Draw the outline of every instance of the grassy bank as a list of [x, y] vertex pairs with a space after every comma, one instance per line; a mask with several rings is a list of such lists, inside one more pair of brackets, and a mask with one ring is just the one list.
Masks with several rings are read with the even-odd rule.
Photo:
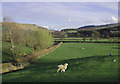
[[[2, 45], [2, 60], [3, 64], [5, 62], [10, 62], [12, 59], [12, 52], [10, 51], [11, 47], [11, 43], [9, 42], [3, 42]], [[33, 50], [29, 47], [25, 46], [20, 46], [22, 47], [22, 51], [23, 55], [21, 55], [21, 57], [24, 56], [25, 53], [26, 55], [32, 53], [29, 51]], [[21, 51], [19, 49], [19, 47], [16, 43], [15, 48], [15, 50]], [[15, 52], [18, 53], [20, 52]]]

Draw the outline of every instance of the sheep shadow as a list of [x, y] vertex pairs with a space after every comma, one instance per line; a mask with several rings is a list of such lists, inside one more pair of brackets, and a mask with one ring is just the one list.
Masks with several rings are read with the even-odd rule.
[[[56, 72], [57, 68], [57, 65], [68, 63], [68, 69], [73, 69], [71, 68], [76, 67], [83, 64], [88, 61], [94, 61], [92, 60], [99, 61], [103, 62], [104, 60], [104, 58], [109, 57], [115, 57], [118, 55], [107, 56], [109, 55], [105, 55], [103, 56], [93, 56], [81, 58], [68, 59], [68, 60], [57, 61], [55, 62], [56, 61], [51, 62], [47, 61], [48, 62], [42, 62], [44, 61], [40, 62], [39, 61], [34, 63], [29, 66], [24, 68], [25, 69], [19, 70], [18, 71], [30, 70], [28, 71], [32, 72], [36, 72], [43, 73], [47, 70], [51, 73], [54, 72], [52, 73]], [[17, 71], [12, 71], [12, 73], [15, 73]], [[52, 72], [50, 72], [51, 69]], [[54, 71], [55, 72], [52, 71], [53, 69]], [[84, 68], [86, 67], [81, 67]]]
[[[118, 55], [107, 56], [109, 55], [105, 55], [103, 56], [94, 56], [81, 58], [77, 58], [65, 60], [54, 62], [55, 61], [51, 62], [46, 61], [48, 62], [39, 62], [41, 63], [38, 62], [32, 65], [27, 68], [25, 69], [30, 69], [30, 71], [40, 70], [43, 71], [47, 69], [49, 70], [54, 69], [56, 70], [57, 69], [57, 65], [68, 63], [68, 67], [73, 67], [74, 66], [75, 67], [83, 64], [88, 61], [94, 61], [92, 60], [99, 61], [103, 62], [104, 60], [104, 58], [108, 57], [112, 57], [110, 58], [115, 57]], [[78, 64], [75, 63], [78, 62]], [[32, 69], [31, 67], [32, 66]]]

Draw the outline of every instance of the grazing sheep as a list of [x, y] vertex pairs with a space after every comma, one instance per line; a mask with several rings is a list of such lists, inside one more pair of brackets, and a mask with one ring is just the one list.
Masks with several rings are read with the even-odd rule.
[[116, 62], [116, 60], [112, 60], [115, 62]]
[[83, 51], [85, 48], [82, 48]]
[[63, 64], [65, 65], [59, 65], [57, 66], [58, 68], [57, 72], [59, 72], [60, 69], [62, 71], [60, 72], [65, 72], [66, 68], [67, 70], [68, 63]]

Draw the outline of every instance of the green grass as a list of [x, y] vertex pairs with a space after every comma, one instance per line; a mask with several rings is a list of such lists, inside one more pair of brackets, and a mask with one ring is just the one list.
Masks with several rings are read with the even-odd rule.
[[[3, 42], [2, 45], [2, 62], [10, 62], [12, 54], [11, 50], [10, 52], [11, 44], [8, 42]], [[30, 49], [31, 50], [29, 47], [23, 46], [22, 47], [22, 52], [24, 53], [28, 53], [26, 54], [30, 53]], [[15, 44], [14, 47], [15, 45], [15, 49], [19, 49], [18, 47], [19, 46]], [[19, 51], [20, 50], [18, 50], [18, 51]]]
[[[11, 73], [4, 74], [3, 77], [3, 82], [114, 82], [118, 81], [118, 44], [111, 44], [93, 43], [65, 43], [61, 45], [61, 46], [51, 53], [39, 59], [33, 64], [31, 66], [27, 67], [23, 70]], [[65, 64], [63, 63], [69, 63], [68, 68], [65, 73], [63, 72], [56, 73], [57, 67], [57, 65], [61, 64]], [[113, 56], [110, 56], [107, 54], [112, 53]], [[114, 59], [116, 59], [116, 62], [113, 62]], [[81, 48], [85, 48], [84, 50]]]
[[[62, 41], [76, 41], [76, 40], [79, 41], [83, 41], [83, 38], [81, 37], [71, 37], [73, 38], [69, 37], [71, 38], [63, 38]], [[96, 41], [101, 42], [114, 42], [114, 39], [112, 37], [111, 41], [108, 39], [102, 38], [100, 38]], [[90, 38], [92, 37], [86, 37], [86, 41], [85, 39], [86, 42], [90, 42]], [[61, 39], [59, 38], [54, 38], [54, 40], [59, 41], [61, 41]], [[95, 38], [94, 40], [93, 38], [92, 42], [96, 42]], [[120, 39], [117, 40], [120, 41]]]

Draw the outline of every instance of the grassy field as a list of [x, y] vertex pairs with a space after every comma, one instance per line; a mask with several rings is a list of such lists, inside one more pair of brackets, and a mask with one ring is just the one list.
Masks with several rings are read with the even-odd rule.
[[[3, 75], [3, 82], [114, 82], [118, 81], [118, 44], [114, 44], [92, 43], [63, 43], [61, 46], [51, 53], [39, 59], [33, 64], [31, 66], [27, 67], [23, 70], [15, 72], [4, 74]], [[64, 72], [60, 73], [62, 72], [57, 73], [57, 65], [61, 64], [65, 64], [63, 63], [69, 63], [68, 68], [64, 74]], [[112, 52], [112, 56], [107, 55]], [[116, 60], [115, 62], [112, 60]], [[85, 49], [82, 49], [83, 48]]]
[[[63, 38], [62, 41], [83, 41], [83, 38], [81, 37], [75, 37], [71, 38]], [[110, 41], [110, 39], [100, 38], [97, 40], [99, 42], [114, 42], [115, 41], [113, 37]], [[86, 40], [84, 41], [89, 42], [90, 42], [91, 37], [87, 37], [85, 38]], [[61, 41], [61, 39], [59, 38], [54, 38], [55, 41]], [[92, 42], [96, 42], [97, 41], [94, 39], [92, 39]], [[120, 39], [117, 40], [120, 41]]]

